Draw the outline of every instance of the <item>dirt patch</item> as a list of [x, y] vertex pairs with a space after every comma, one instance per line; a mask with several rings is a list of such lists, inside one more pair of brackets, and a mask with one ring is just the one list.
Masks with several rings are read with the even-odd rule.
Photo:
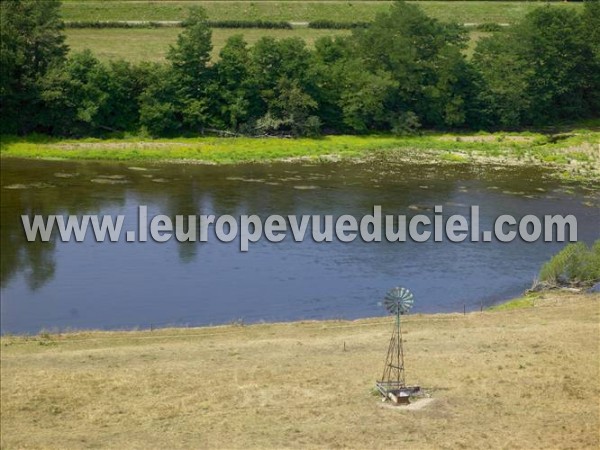
[[402, 411], [418, 411], [423, 409], [429, 407], [437, 401], [433, 398], [420, 398], [418, 399], [411, 400], [411, 403], [407, 405], [395, 405], [389, 402], [382, 402], [381, 406], [382, 408], [391, 409]]
[[506, 136], [488, 135], [477, 135], [473, 136], [443, 136], [438, 139], [444, 141], [462, 142], [471, 143], [498, 142], [506, 141], [511, 142], [533, 142], [535, 138], [528, 136], [520, 136], [516, 135], [514, 136], [510, 135]]
[[137, 141], [135, 142], [90, 142], [68, 143], [55, 145], [55, 147], [62, 150], [101, 149], [121, 150], [132, 149], [141, 149], [166, 148], [186, 145], [180, 142], [157, 142]]

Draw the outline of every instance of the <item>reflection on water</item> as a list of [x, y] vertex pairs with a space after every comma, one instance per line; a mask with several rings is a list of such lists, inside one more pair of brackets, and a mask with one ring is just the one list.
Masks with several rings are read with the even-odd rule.
[[264, 240], [250, 246], [249, 253], [239, 253], [239, 242], [224, 244], [212, 240], [207, 243], [95, 243], [90, 234], [83, 243], [26, 243], [20, 220], [21, 214], [126, 214], [125, 229], [134, 229], [139, 204], [148, 205], [150, 214], [258, 214], [264, 217], [270, 214], [352, 214], [358, 217], [371, 212], [374, 204], [381, 205], [384, 213], [413, 215], [432, 211], [434, 205], [443, 205], [445, 216], [455, 213], [467, 215], [471, 204], [480, 205], [482, 229], [489, 228], [498, 214], [526, 215], [575, 214], [578, 219], [580, 240], [591, 242], [599, 237], [599, 193], [582, 187], [562, 187], [538, 169], [443, 167], [384, 163], [242, 165], [235, 167], [54, 162], [2, 160], [1, 239], [2, 332], [35, 332], [43, 328], [112, 328], [142, 326], [223, 323], [242, 318], [246, 321], [328, 318], [353, 318], [383, 314], [378, 302], [387, 289], [399, 284], [409, 286], [416, 295], [415, 312], [454, 311], [477, 308], [517, 295], [529, 286], [541, 263], [560, 248], [560, 244], [528, 243], [365, 243], [359, 240], [349, 244], [284, 241], [275, 245]]

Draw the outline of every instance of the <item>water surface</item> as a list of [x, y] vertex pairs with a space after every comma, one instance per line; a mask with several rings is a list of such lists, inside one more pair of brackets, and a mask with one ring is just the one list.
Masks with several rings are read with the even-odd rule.
[[219, 324], [241, 319], [245, 322], [367, 317], [384, 314], [379, 302], [389, 288], [402, 284], [415, 292], [415, 313], [475, 310], [518, 295], [530, 285], [541, 264], [561, 248], [563, 244], [513, 242], [469, 243], [367, 243], [357, 240], [352, 243], [316, 243], [309, 238], [299, 244], [289, 239], [276, 244], [263, 240], [241, 254], [238, 242], [179, 243], [174, 240], [164, 243], [96, 243], [90, 234], [83, 243], [69, 242], [27, 243], [20, 223], [20, 214], [127, 214], [125, 229], [135, 229], [138, 204], [148, 205], [150, 214], [281, 214], [352, 214], [359, 217], [370, 212], [376, 203], [388, 214], [431, 214], [434, 205], [444, 205], [444, 214], [468, 214], [470, 204], [480, 205], [482, 230], [488, 228], [499, 214], [525, 215], [574, 214], [578, 220], [579, 239], [589, 243], [600, 237], [600, 195], [586, 187], [561, 185], [540, 168], [479, 168], [377, 163], [276, 164], [231, 166], [147, 165], [113, 163], [6, 160], [2, 160], [1, 218], [1, 332], [37, 332], [42, 329], [115, 328]]

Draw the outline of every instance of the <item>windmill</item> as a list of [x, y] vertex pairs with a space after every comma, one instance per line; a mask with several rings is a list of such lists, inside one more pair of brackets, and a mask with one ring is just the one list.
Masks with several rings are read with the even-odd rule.
[[382, 377], [376, 384], [377, 388], [382, 395], [384, 400], [389, 399], [396, 403], [408, 403], [410, 394], [420, 391], [419, 386], [406, 386], [404, 366], [404, 354], [400, 320], [400, 316], [408, 313], [412, 307], [414, 302], [413, 294], [407, 289], [403, 287], [395, 287], [388, 292], [384, 298], [383, 305], [389, 313], [396, 316], [395, 324], [389, 345]]

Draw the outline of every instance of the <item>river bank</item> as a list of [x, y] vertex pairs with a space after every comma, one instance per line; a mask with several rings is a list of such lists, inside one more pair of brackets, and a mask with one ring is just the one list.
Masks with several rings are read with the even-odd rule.
[[403, 321], [408, 383], [419, 383], [434, 400], [418, 410], [385, 409], [372, 389], [382, 367], [393, 320], [387, 317], [349, 321], [321, 321], [126, 332], [87, 332], [29, 337], [2, 337], [2, 448], [75, 448], [100, 446], [115, 448], [180, 447], [275, 448], [294, 447], [396, 448], [517, 447], [529, 448], [598, 447], [599, 395], [598, 379], [600, 295], [579, 295], [552, 292], [540, 295], [531, 307], [463, 314], [409, 315]]
[[362, 162], [372, 160], [387, 160], [429, 164], [458, 164], [529, 165], [548, 167], [556, 177], [567, 180], [590, 181], [600, 180], [600, 132], [593, 128], [573, 130], [562, 134], [522, 133], [501, 133], [453, 134], [429, 133], [419, 136], [400, 137], [388, 136], [327, 136], [316, 139], [246, 138], [221, 138], [217, 137], [158, 139], [134, 137], [118, 139], [57, 139], [36, 135], [22, 138], [3, 136], [0, 148], [0, 157], [72, 160], [101, 160], [206, 164], [264, 163], [284, 161], [293, 162], [350, 160]]

